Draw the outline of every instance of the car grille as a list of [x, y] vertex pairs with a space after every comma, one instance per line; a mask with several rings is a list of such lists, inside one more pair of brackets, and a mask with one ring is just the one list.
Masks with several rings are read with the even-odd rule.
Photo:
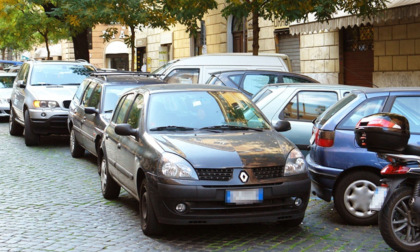
[[63, 100], [63, 105], [65, 108], [69, 108], [71, 101], [72, 100], [65, 100], [64, 102]]
[[222, 181], [227, 181], [231, 179], [232, 178], [233, 170], [232, 168], [227, 168], [225, 169], [196, 169], [196, 170], [199, 180], [203, 180]]
[[260, 180], [263, 179], [270, 179], [275, 178], [282, 177], [284, 169], [284, 167], [282, 166], [276, 166], [274, 167], [266, 167], [254, 168], [253, 171], [255, 177]]

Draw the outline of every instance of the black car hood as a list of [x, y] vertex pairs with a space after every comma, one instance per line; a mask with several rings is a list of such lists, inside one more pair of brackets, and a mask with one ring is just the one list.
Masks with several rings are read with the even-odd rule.
[[266, 131], [262, 132], [234, 132], [214, 133], [192, 134], [151, 134], [164, 151], [173, 153], [182, 156], [196, 168], [214, 168], [237, 167], [245, 167], [249, 168], [256, 167], [269, 167], [273, 166], [284, 165], [288, 154], [295, 146], [279, 134], [273, 131]]

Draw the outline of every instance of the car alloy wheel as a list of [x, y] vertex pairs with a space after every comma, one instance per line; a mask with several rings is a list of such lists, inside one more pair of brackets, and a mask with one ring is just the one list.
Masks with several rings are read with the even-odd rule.
[[107, 162], [105, 155], [102, 159], [101, 166], [101, 172], [100, 176], [101, 180], [101, 190], [104, 198], [109, 199], [114, 199], [118, 198], [120, 192], [120, 188], [121, 188], [110, 175], [108, 171], [108, 167]]

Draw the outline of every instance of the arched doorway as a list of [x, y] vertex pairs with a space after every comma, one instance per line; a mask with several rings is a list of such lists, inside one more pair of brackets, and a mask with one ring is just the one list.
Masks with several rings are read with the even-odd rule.
[[128, 71], [129, 69], [129, 50], [127, 46], [124, 42], [120, 41], [114, 41], [109, 44], [106, 48], [105, 53], [106, 62], [105, 64], [106, 68], [111, 68], [119, 70], [124, 70]]
[[246, 23], [243, 21], [246, 19], [242, 18], [233, 17], [232, 22], [232, 26], [231, 28], [232, 34], [233, 52], [245, 52], [247, 51], [246, 40], [247, 42]]

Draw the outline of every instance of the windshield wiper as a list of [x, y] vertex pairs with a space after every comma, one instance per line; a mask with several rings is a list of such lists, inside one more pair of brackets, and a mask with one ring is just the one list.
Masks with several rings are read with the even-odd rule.
[[175, 126], [169, 125], [171, 126], [163, 126], [149, 129], [151, 130], [149, 131], [167, 131], [165, 130], [172, 131], [190, 131], [195, 129], [193, 128], [181, 126]]
[[200, 128], [200, 130], [248, 130], [263, 131], [263, 128], [254, 128], [245, 126], [229, 125], [214, 125], [216, 126], [212, 126]]

